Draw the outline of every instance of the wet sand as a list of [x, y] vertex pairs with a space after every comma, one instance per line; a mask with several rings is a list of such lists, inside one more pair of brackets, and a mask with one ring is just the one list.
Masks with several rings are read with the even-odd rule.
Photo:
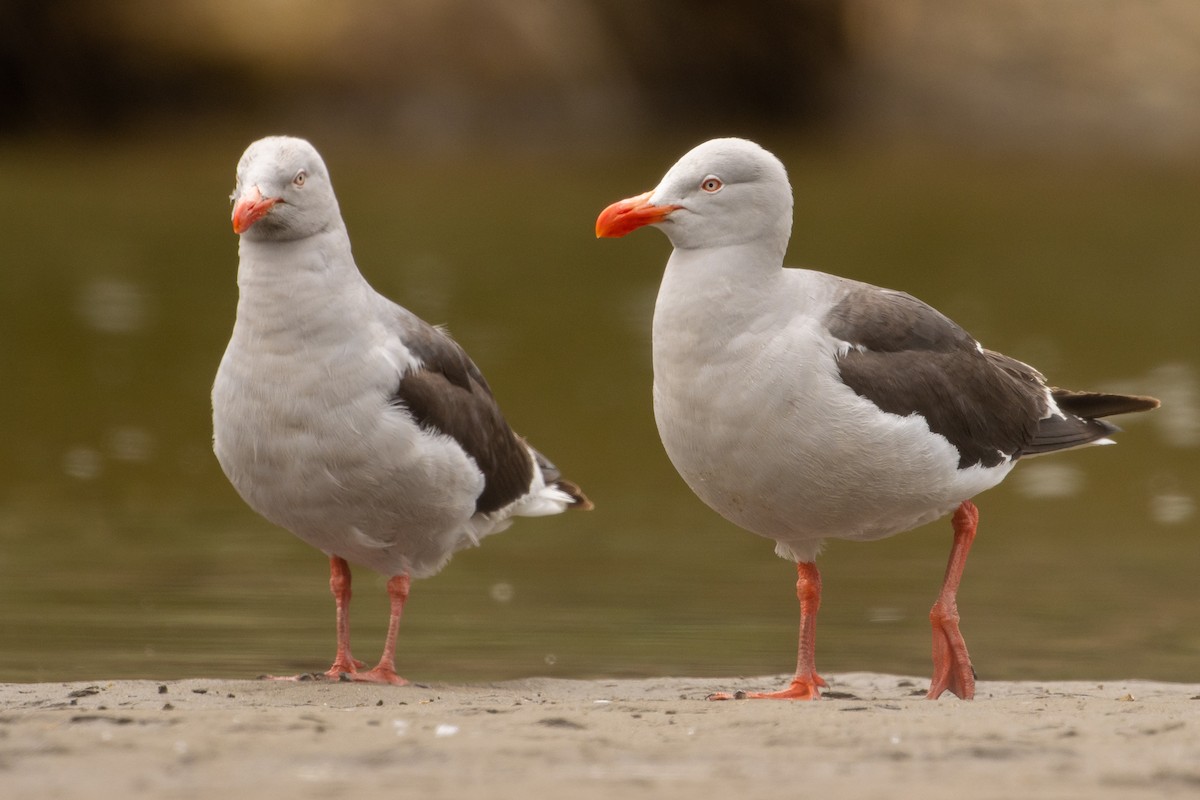
[[829, 696], [816, 703], [704, 700], [712, 690], [779, 688], [789, 676], [728, 679], [570, 680], [532, 679], [491, 684], [382, 687], [344, 683], [199, 680], [0, 684], [0, 796], [15, 798], [409, 798], [737, 798], [1151, 798], [1200, 796], [1200, 685], [1134, 681], [1076, 682], [980, 682], [976, 701], [925, 701], [925, 679], [857, 673], [827, 675]]

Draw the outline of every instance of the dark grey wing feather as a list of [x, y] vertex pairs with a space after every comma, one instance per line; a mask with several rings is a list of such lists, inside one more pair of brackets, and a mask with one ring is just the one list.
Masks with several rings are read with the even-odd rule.
[[1054, 388], [1052, 392], [1055, 400], [1064, 411], [1090, 419], [1128, 413], [1133, 413], [1151, 410], [1160, 407], [1160, 400], [1146, 396], [1077, 391]]
[[976, 342], [968, 333], [946, 316], [922, 301], [906, 293], [878, 288], [870, 285], [845, 281], [851, 288], [844, 298], [831, 310], [826, 320], [827, 327], [834, 336], [866, 349], [877, 352], [929, 351], [944, 352], [976, 349]]
[[910, 295], [858, 285], [829, 313], [826, 323], [832, 335], [852, 346], [838, 361], [840, 376], [849, 387], [887, 412], [903, 416], [920, 413], [933, 432], [943, 435], [959, 451], [959, 468], [980, 464], [991, 467], [1018, 453], [1033, 437], [1046, 405], [1044, 390], [1036, 379], [1022, 379], [997, 365], [962, 328], [941, 313]]
[[534, 463], [524, 444], [507, 423], [482, 374], [460, 346], [446, 334], [396, 306], [404, 344], [421, 361], [420, 366], [403, 374], [392, 398], [392, 404], [405, 408], [419, 426], [451, 437], [473, 458], [485, 479], [485, 488], [476, 501], [476, 513], [490, 513], [510, 504], [528, 492], [533, 478]]
[[[838, 360], [842, 381], [885, 411], [899, 415], [922, 414], [931, 430], [944, 436], [960, 451], [959, 468], [980, 464], [993, 467], [1009, 456], [1032, 455], [1076, 447], [1104, 438], [1120, 429], [1097, 417], [1148, 410], [1159, 406], [1155, 398], [1050, 389], [1037, 369], [1002, 354], [980, 348], [973, 338], [949, 318], [910, 295], [857, 284], [831, 312], [826, 320], [832, 335], [854, 346]], [[1048, 391], [1063, 414], [1049, 414]]]
[[1053, 388], [1050, 393], [1065, 416], [1054, 416], [1041, 420], [1033, 440], [1023, 448], [1022, 455], [1034, 455], [1075, 447], [1102, 439], [1120, 431], [1119, 427], [1099, 417], [1146, 411], [1159, 407], [1159, 401], [1152, 397], [1091, 392], [1082, 392]]

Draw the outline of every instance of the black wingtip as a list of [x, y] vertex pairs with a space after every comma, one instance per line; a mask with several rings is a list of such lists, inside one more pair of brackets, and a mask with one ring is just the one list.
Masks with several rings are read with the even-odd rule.
[[579, 486], [572, 482], [564, 479], [559, 479], [553, 484], [558, 488], [572, 498], [571, 508], [580, 510], [589, 511], [594, 509], [594, 504], [590, 500], [582, 491]]
[[1159, 408], [1161, 403], [1157, 398], [1146, 396], [1073, 391], [1052, 388], [1053, 397], [1063, 411], [1088, 419], [1131, 413], [1143, 412]]
[[545, 483], [556, 487], [568, 495], [572, 500], [570, 508], [582, 510], [592, 510], [594, 506], [577, 484], [561, 477], [561, 473], [555, 465], [539, 451], [525, 443], [534, 456], [538, 468], [541, 472]]

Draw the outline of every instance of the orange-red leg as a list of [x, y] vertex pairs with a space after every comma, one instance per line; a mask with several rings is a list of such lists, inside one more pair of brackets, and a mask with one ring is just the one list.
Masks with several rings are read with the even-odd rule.
[[[344, 680], [401, 685], [407, 684], [406, 680], [395, 673], [394, 658], [400, 620], [410, 587], [410, 577], [405, 574], [392, 577], [387, 585], [390, 602], [390, 615], [388, 632], [382, 657], [375, 667], [365, 672], [358, 671], [364, 666], [363, 662], [352, 657], [350, 646], [349, 606], [352, 594], [350, 568], [345, 560], [335, 555], [330, 557], [330, 588], [335, 601], [337, 647], [334, 661], [330, 668], [319, 676], [336, 681]], [[264, 676], [272, 680], [306, 680], [315, 676], [306, 674], [286, 677]]]
[[390, 601], [390, 613], [388, 630], [382, 655], [377, 665], [367, 672], [354, 673], [350, 676], [352, 680], [397, 685], [403, 685], [409, 682], [396, 673], [394, 661], [400, 621], [410, 590], [411, 580], [407, 574], [401, 574], [388, 579], [387, 588]]
[[334, 662], [328, 670], [319, 674], [304, 674], [293, 676], [278, 676], [268, 675], [263, 677], [270, 680], [308, 680], [314, 677], [322, 677], [334, 680], [340, 680], [345, 676], [352, 676], [365, 664], [353, 658], [350, 649], [349, 607], [352, 594], [351, 587], [351, 574], [348, 562], [337, 556], [330, 556], [330, 589], [335, 601], [337, 646]]
[[337, 647], [334, 661], [330, 668], [324, 673], [326, 677], [335, 680], [340, 680], [343, 675], [352, 675], [365, 664], [353, 658], [350, 647], [349, 607], [352, 594], [350, 568], [345, 560], [335, 555], [330, 557], [330, 589], [335, 601]]
[[731, 693], [716, 693], [708, 696], [710, 700], [746, 699], [777, 699], [810, 700], [819, 698], [819, 687], [825, 686], [827, 682], [815, 672], [815, 636], [817, 616], [820, 603], [821, 581], [819, 572], [814, 562], [802, 562], [797, 564], [797, 595], [800, 607], [799, 637], [796, 674], [788, 687], [775, 692]]
[[964, 501], [952, 516], [954, 539], [941, 591], [930, 612], [933, 636], [932, 650], [934, 669], [927, 699], [937, 699], [946, 689], [963, 699], [973, 699], [975, 691], [975, 676], [966, 644], [959, 629], [959, 616], [956, 603], [956, 597], [969, 551], [975, 537], [979, 515], [978, 508], [969, 501]]

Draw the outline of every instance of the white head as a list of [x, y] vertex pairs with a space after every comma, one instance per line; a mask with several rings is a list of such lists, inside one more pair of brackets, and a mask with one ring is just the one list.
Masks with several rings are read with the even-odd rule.
[[295, 137], [273, 136], [254, 141], [246, 150], [237, 165], [236, 186], [231, 198], [233, 202], [232, 222], [234, 231], [248, 239], [281, 241], [304, 238], [320, 232], [340, 223], [340, 213], [326, 166], [316, 149], [307, 141]]
[[705, 142], [684, 155], [668, 172], [653, 191], [609, 205], [597, 219], [597, 237], [620, 237], [644, 225], [656, 225], [664, 231], [676, 249], [714, 248], [751, 242], [770, 243], [778, 246], [781, 258], [790, 234], [792, 219], [792, 194], [785, 168], [776, 157], [755, 143], [739, 138], [721, 138]]

